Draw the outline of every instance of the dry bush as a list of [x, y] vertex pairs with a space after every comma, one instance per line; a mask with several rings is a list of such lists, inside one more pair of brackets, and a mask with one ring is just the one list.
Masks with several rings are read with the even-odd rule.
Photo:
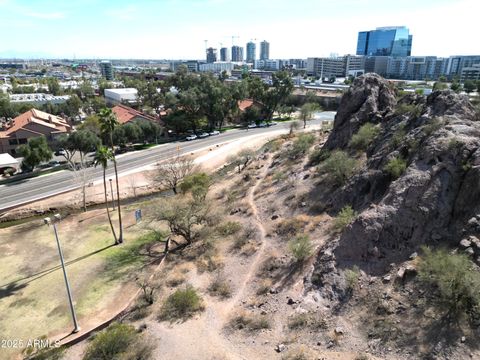
[[284, 237], [291, 237], [297, 235], [297, 233], [302, 232], [304, 228], [308, 222], [305, 218], [299, 217], [289, 218], [285, 219], [278, 223], [276, 231], [277, 234]]
[[260, 296], [260, 295], [264, 295], [268, 293], [272, 287], [272, 281], [271, 279], [267, 279], [262, 281], [257, 289], [256, 294]]
[[315, 331], [326, 330], [328, 327], [328, 323], [326, 319], [325, 315], [320, 312], [310, 312], [304, 313], [295, 314], [289, 317], [288, 322], [288, 328], [291, 330], [295, 330], [308, 328]]
[[223, 257], [219, 255], [214, 251], [208, 251], [201, 255], [196, 262], [197, 269], [200, 273], [205, 272], [212, 272], [224, 266], [224, 262]]
[[169, 276], [166, 282], [166, 284], [170, 287], [176, 287], [184, 283], [186, 279], [184, 275], [179, 271], [175, 271], [170, 275]]
[[196, 313], [204, 310], [203, 300], [194, 288], [190, 284], [183, 289], [178, 289], [165, 300], [162, 306], [159, 316], [159, 321], [168, 320], [172, 321], [180, 319], [187, 319], [191, 317]]
[[245, 312], [241, 312], [231, 319], [229, 323], [231, 328], [237, 330], [258, 331], [264, 329], [269, 329], [271, 326], [269, 319], [265, 315], [249, 314]]
[[231, 296], [232, 292], [231, 288], [229, 284], [226, 280], [221, 277], [216, 277], [210, 284], [208, 288], [209, 294], [213, 296], [219, 297], [223, 299], [229, 298]]

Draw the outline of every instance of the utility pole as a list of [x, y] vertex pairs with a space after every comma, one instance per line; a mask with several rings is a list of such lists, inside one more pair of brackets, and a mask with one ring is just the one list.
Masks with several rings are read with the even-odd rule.
[[[69, 303], [73, 322], [74, 326], [72, 333], [77, 333], [80, 329], [78, 324], [76, 315], [73, 303], [70, 287], [68, 279], [64, 261], [63, 252], [60, 244], [57, 230], [56, 223], [52, 221], [49, 217], [44, 219], [44, 223], [48, 225], [52, 224], [53, 226], [55, 236], [62, 267], [67, 293]], [[61, 218], [60, 214], [54, 214], [54, 221], [61, 221]]]

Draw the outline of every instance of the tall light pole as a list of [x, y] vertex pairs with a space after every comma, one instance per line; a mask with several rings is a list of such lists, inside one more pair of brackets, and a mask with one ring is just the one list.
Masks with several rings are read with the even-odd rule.
[[[44, 219], [44, 223], [48, 225], [52, 224], [53, 226], [55, 236], [56, 240], [62, 268], [66, 287], [71, 313], [72, 318], [74, 326], [73, 333], [77, 333], [80, 329], [78, 324], [76, 315], [74, 307], [69, 283], [66, 271], [64, 260], [63, 253], [59, 240], [56, 224], [48, 217]], [[54, 221], [62, 220], [60, 214], [54, 214]]]
[[111, 191], [112, 202], [113, 210], [115, 210], [115, 201], [113, 193], [113, 189], [112, 180], [111, 178], [109, 179]]

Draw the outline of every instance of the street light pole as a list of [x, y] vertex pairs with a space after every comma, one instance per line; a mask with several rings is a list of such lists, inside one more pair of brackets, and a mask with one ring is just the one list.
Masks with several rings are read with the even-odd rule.
[[115, 210], [115, 201], [113, 193], [112, 179], [111, 178], [109, 179], [111, 191], [112, 202], [113, 210]]
[[[56, 240], [62, 268], [66, 287], [72, 318], [74, 326], [73, 333], [77, 333], [80, 329], [78, 324], [76, 315], [73, 303], [71, 292], [64, 261], [63, 252], [59, 240], [56, 224], [53, 222], [53, 227]], [[43, 220], [47, 224], [51, 224], [51, 219], [47, 217]], [[53, 216], [56, 220], [60, 220], [60, 216], [61, 215], [57, 214]]]

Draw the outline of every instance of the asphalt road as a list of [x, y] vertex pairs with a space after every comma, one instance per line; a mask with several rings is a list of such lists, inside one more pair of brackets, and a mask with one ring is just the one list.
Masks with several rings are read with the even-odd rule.
[[[180, 147], [180, 153], [184, 154], [199, 150], [203, 148], [259, 134], [282, 130], [288, 131], [289, 127], [289, 122], [285, 122], [268, 128], [257, 128], [247, 131], [243, 129], [239, 130], [231, 130], [219, 135], [209, 137], [202, 139], [198, 139], [188, 142], [175, 142], [157, 146], [146, 150], [128, 153], [120, 156], [117, 160], [117, 166], [119, 173], [130, 171], [136, 168], [140, 168], [173, 157], [177, 154], [177, 148]], [[72, 190], [78, 188], [80, 185], [73, 180], [73, 175], [71, 171], [66, 170], [59, 172], [24, 180], [17, 182], [0, 186], [0, 211], [10, 209], [28, 203]], [[333, 120], [335, 112], [323, 112], [315, 115], [315, 118], [308, 124], [315, 125], [319, 125], [322, 120]], [[102, 168], [92, 168], [90, 173], [92, 182], [102, 179]], [[113, 166], [107, 167], [107, 177], [113, 176]]]

